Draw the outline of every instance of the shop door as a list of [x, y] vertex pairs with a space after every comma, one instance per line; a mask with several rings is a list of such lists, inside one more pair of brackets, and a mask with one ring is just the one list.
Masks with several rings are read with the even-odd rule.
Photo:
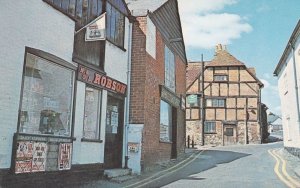
[[176, 159], [177, 157], [177, 109], [173, 107], [172, 108], [172, 142], [171, 155], [171, 159]]
[[230, 125], [224, 125], [224, 145], [232, 145], [236, 144], [236, 126]]
[[124, 104], [123, 100], [108, 95], [107, 107], [106, 120], [106, 125], [105, 146], [105, 151], [104, 158], [105, 168], [121, 168], [122, 166], [122, 158], [123, 136], [123, 112]]

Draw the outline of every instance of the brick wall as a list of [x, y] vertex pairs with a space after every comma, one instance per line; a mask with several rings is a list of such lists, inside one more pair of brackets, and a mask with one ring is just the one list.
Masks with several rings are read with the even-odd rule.
[[[143, 138], [142, 145], [143, 145], [142, 152], [142, 161], [143, 169], [146, 170], [154, 166], [158, 163], [170, 160], [172, 143], [164, 143], [160, 142], [160, 94], [159, 85], [164, 85], [164, 41], [159, 31], [156, 31], [156, 56], [153, 57], [147, 53], [145, 48], [146, 42], [145, 34], [147, 33], [147, 17], [139, 17], [133, 27], [132, 55], [131, 90], [130, 119], [131, 123], [136, 123], [144, 124]], [[179, 57], [175, 55], [176, 71], [176, 93], [178, 97], [185, 94], [185, 63], [181, 61]], [[185, 142], [184, 138], [185, 132], [185, 112], [180, 109], [177, 109], [177, 150], [179, 154], [183, 152]]]
[[130, 123], [137, 124], [144, 124], [144, 108], [145, 84], [146, 76], [145, 72], [146, 58], [146, 50], [145, 52], [146, 44], [146, 21], [147, 21], [146, 17], [139, 17], [136, 22], [133, 23], [132, 36], [132, 54], [131, 77], [131, 93], [130, 98], [131, 96], [130, 111]]

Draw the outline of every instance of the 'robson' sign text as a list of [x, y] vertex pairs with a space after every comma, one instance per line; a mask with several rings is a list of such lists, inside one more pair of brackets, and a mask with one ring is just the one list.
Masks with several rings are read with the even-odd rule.
[[108, 90], [124, 95], [126, 95], [126, 93], [127, 85], [109, 77], [93, 70], [83, 66], [79, 65], [78, 72], [78, 80], [82, 81], [89, 84]]

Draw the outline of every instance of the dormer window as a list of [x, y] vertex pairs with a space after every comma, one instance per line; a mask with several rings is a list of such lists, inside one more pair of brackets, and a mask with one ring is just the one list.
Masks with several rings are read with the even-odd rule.
[[224, 82], [228, 81], [228, 76], [226, 75], [214, 75], [214, 81], [223, 82]]

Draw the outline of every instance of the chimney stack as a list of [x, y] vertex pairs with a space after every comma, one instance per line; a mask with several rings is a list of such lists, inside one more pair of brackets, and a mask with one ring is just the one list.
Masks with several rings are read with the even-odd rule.
[[215, 52], [216, 54], [222, 51], [227, 51], [227, 46], [225, 45], [219, 44], [217, 45], [216, 46]]

